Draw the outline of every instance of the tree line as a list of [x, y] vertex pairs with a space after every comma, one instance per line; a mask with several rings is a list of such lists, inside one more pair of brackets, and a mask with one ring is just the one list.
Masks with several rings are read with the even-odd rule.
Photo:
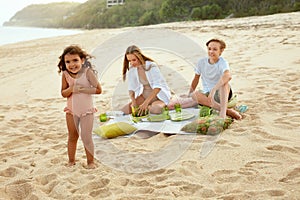
[[73, 3], [58, 3], [34, 5], [27, 7], [20, 11], [3, 25], [21, 25], [18, 23], [23, 23], [22, 25], [57, 28], [83, 28], [87, 29], [102, 28], [114, 28], [130, 26], [138, 26], [162, 23], [180, 21], [204, 20], [211, 19], [222, 19], [228, 17], [239, 17], [265, 15], [288, 12], [300, 11], [300, 0], [126, 0], [124, 4], [111, 7], [106, 7], [106, 0], [90, 0], [83, 4]]

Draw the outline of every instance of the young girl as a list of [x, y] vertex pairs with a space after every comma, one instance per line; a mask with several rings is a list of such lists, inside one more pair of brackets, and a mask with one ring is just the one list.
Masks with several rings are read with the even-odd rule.
[[131, 106], [138, 106], [139, 110], [139, 115], [148, 111], [153, 114], [157, 114], [161, 113], [163, 108], [169, 103], [171, 95], [169, 88], [158, 67], [156, 63], [150, 58], [144, 55], [138, 47], [134, 45], [128, 47], [125, 53], [123, 65], [123, 80], [125, 81], [127, 75], [128, 79], [128, 86], [129, 94], [131, 102], [125, 106], [122, 110], [125, 114], [131, 113]]
[[84, 145], [87, 158], [87, 168], [95, 168], [94, 157], [94, 146], [92, 138], [92, 132], [94, 116], [96, 109], [93, 105], [92, 94], [100, 94], [102, 90], [97, 78], [96, 73], [88, 59], [92, 57], [79, 47], [80, 46], [72, 45], [65, 48], [62, 54], [59, 58], [60, 60], [58, 64], [59, 72], [62, 72], [62, 84], [61, 93], [63, 97], [67, 98], [67, 106], [64, 110], [66, 113], [66, 119], [68, 131], [68, 155], [69, 159], [68, 166], [75, 165], [75, 156], [77, 143], [79, 136], [79, 125], [80, 127], [80, 135]]

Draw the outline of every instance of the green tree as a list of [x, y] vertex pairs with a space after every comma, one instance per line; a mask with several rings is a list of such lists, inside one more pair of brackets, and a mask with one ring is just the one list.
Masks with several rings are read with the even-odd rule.
[[101, 28], [110, 28], [145, 25], [166, 22], [189, 20], [210, 19], [223, 18], [231, 13], [236, 17], [241, 17], [255, 15], [263, 15], [283, 12], [300, 11], [300, 0], [126, 0], [125, 4], [108, 8], [106, 6], [106, 0], [89, 0], [84, 3], [57, 3], [32, 5], [27, 7], [16, 13], [12, 19], [4, 24], [5, 25], [31, 26], [42, 27], [86, 28], [88, 29]]
[[144, 13], [139, 19], [139, 25], [147, 25], [154, 24], [158, 23], [158, 21], [157, 17], [153, 11], [148, 11]]
[[193, 20], [197, 20], [202, 19], [202, 9], [199, 7], [195, 7], [197, 8], [193, 8], [191, 14], [191, 19]]
[[214, 4], [210, 5], [206, 5], [202, 7], [202, 19], [213, 19], [220, 18], [222, 12], [222, 8], [218, 5], [217, 4]]

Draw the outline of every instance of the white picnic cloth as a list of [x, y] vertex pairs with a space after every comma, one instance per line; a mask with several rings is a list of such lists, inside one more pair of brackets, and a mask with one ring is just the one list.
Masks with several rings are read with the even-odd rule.
[[134, 126], [139, 130], [145, 130], [149, 131], [165, 133], [174, 134], [190, 134], [192, 133], [187, 133], [183, 131], [181, 131], [181, 128], [185, 125], [191, 122], [197, 118], [199, 114], [199, 109], [195, 108], [185, 108], [187, 109], [182, 109], [184, 110], [191, 113], [195, 115], [193, 118], [187, 120], [179, 121], [175, 121], [167, 120], [159, 122], [150, 122], [146, 120], [142, 120], [141, 122], [133, 123], [131, 115], [129, 115], [117, 116], [107, 122], [107, 124], [110, 124], [118, 122], [125, 122], [130, 124]]

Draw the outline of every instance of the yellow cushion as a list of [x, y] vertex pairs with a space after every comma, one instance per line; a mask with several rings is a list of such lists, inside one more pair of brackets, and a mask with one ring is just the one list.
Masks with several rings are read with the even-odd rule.
[[94, 132], [94, 133], [104, 138], [114, 138], [120, 136], [121, 136], [132, 133], [133, 132], [136, 130], [137, 130], [137, 128], [125, 122], [116, 122], [116, 123], [105, 125], [100, 126], [92, 131]]

